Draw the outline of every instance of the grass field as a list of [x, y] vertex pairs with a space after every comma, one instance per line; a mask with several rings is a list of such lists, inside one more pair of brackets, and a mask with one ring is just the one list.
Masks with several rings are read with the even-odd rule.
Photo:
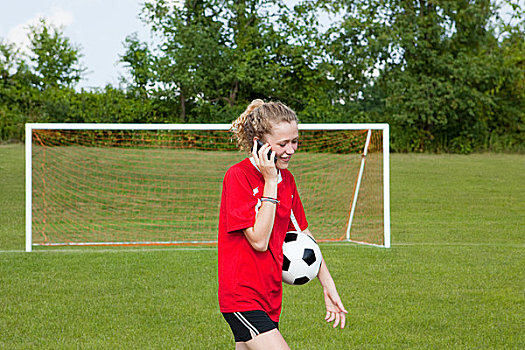
[[[346, 244], [323, 244], [321, 248], [349, 313], [346, 330], [335, 330], [325, 323], [321, 289], [317, 281], [301, 287], [285, 286], [281, 330], [292, 349], [524, 349], [525, 342], [525, 156], [504, 154], [446, 155], [393, 154], [391, 161], [392, 249], [384, 249]], [[40, 249], [24, 254], [24, 153], [21, 145], [0, 146], [0, 349], [233, 349], [233, 343], [229, 329], [219, 313], [216, 297], [217, 281], [216, 252], [215, 247], [147, 249], [114, 248]]]

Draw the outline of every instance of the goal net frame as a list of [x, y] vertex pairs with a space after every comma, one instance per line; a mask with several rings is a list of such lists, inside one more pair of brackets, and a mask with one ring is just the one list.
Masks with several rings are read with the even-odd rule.
[[[362, 151], [358, 177], [355, 181], [355, 185], [346, 233], [346, 241], [388, 248], [391, 246], [390, 237], [390, 173], [389, 166], [390, 162], [389, 145], [389, 125], [385, 123], [363, 123], [315, 124], [299, 123], [299, 130], [318, 131], [367, 130], [368, 134], [365, 147]], [[382, 132], [382, 178], [383, 184], [382, 188], [383, 194], [383, 245], [357, 241], [350, 238], [353, 217], [364, 169], [366, 165], [367, 153], [371, 134], [373, 130]], [[119, 124], [75, 123], [26, 123], [25, 128], [25, 156], [26, 162], [25, 166], [26, 212], [25, 221], [26, 225], [26, 237], [25, 250], [30, 253], [35, 245], [42, 245], [33, 243], [33, 170], [32, 163], [33, 155], [32, 148], [33, 130], [144, 130], [171, 130], [190, 131], [194, 130], [225, 131], [231, 129], [231, 124]], [[118, 242], [78, 243], [63, 243], [56, 245], [129, 245], [134, 243], [139, 246], [141, 242]], [[160, 245], [164, 242], [148, 242]], [[196, 242], [180, 242], [184, 243], [198, 243]], [[217, 243], [215, 242], [200, 242], [204, 243]]]

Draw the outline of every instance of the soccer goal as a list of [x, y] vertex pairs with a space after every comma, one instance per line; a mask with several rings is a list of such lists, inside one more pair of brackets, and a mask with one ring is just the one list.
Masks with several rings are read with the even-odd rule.
[[[26, 124], [26, 251], [31, 251], [34, 246], [87, 245], [147, 245], [216, 244], [218, 219], [223, 177], [229, 167], [247, 156], [237, 150], [227, 124]], [[319, 241], [350, 241], [386, 247], [390, 246], [389, 168], [389, 126], [385, 124], [300, 124], [299, 148], [290, 164], [305, 208], [310, 229]]]

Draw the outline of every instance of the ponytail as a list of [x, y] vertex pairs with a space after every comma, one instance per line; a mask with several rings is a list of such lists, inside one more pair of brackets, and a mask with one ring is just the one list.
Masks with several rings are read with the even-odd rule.
[[261, 99], [257, 99], [252, 101], [246, 109], [232, 124], [230, 130], [235, 136], [239, 149], [250, 152], [253, 145], [253, 138], [256, 137], [263, 140], [267, 134], [271, 134], [272, 130], [272, 126], [271, 122], [277, 123], [285, 121], [289, 123], [293, 121], [298, 122], [298, 119], [294, 111], [280, 102], [265, 102]]

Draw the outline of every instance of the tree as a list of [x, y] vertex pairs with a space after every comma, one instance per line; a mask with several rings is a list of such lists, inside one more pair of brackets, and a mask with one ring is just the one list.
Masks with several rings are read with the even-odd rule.
[[400, 1], [397, 9], [390, 18], [396, 37], [394, 43], [402, 53], [402, 60], [398, 63], [387, 63], [381, 81], [386, 92], [386, 112], [391, 114], [395, 125], [407, 131], [397, 133], [406, 150], [441, 150], [459, 152], [470, 152], [480, 147], [491, 131], [488, 121], [494, 116], [494, 107], [496, 102], [490, 92], [498, 78], [497, 62], [499, 58], [498, 44], [490, 20], [494, 15], [494, 7], [489, 0], [471, 1], [440, 1], [421, 0], [417, 1]]
[[323, 36], [322, 41], [325, 46], [326, 53], [329, 57], [329, 72], [334, 81], [335, 93], [339, 101], [346, 105], [358, 103], [364, 98], [364, 93], [373, 85], [375, 80], [374, 76], [381, 67], [389, 60], [395, 60], [392, 44], [393, 40], [389, 21], [387, 17], [390, 7], [394, 5], [382, 0], [356, 1], [329, 1], [319, 0], [316, 7], [325, 8], [328, 12], [340, 18], [339, 22], [333, 23]]
[[499, 127], [490, 122], [501, 117], [500, 103], [492, 91], [505, 80], [500, 79], [507, 74], [501, 68], [502, 60], [506, 61], [500, 47], [493, 19], [497, 12], [496, 2], [488, 0], [371, 0], [366, 2], [353, 0], [342, 0], [332, 2], [322, 1], [332, 13], [342, 14], [342, 22], [329, 31], [327, 40], [337, 86], [345, 101], [358, 101], [358, 105], [382, 109], [383, 119], [393, 125], [393, 144], [398, 150], [419, 151], [431, 150], [438, 151], [470, 152], [478, 148], [485, 147], [485, 141]]
[[6, 84], [12, 73], [17, 70], [20, 64], [19, 54], [19, 50], [16, 49], [15, 45], [6, 41], [2, 40], [0, 43], [0, 81], [4, 84]]
[[[241, 112], [248, 102], [256, 98], [271, 100], [281, 100], [299, 111], [305, 111], [306, 119], [320, 116], [324, 110], [332, 108], [327, 86], [331, 84], [327, 73], [320, 68], [323, 63], [323, 53], [315, 27], [309, 27], [316, 19], [307, 2], [292, 9], [287, 6], [285, 1], [271, 0], [249, 0], [245, 1], [221, 0], [206, 1], [198, 0], [187, 0], [180, 6], [160, 0], [146, 3], [142, 15], [144, 22], [150, 25], [160, 44], [154, 54], [157, 58], [153, 60], [155, 85], [164, 99], [177, 99], [180, 113], [179, 121], [229, 121]], [[128, 46], [129, 57], [139, 53], [139, 48]]]
[[161, 0], [145, 3], [142, 15], [144, 22], [151, 26], [152, 30], [160, 40], [153, 69], [155, 77], [155, 82], [159, 90], [158, 94], [165, 100], [178, 100], [179, 122], [187, 122], [189, 113], [194, 108], [211, 92], [215, 94], [221, 91], [218, 86], [221, 79], [221, 72], [225, 71], [224, 66], [226, 60], [222, 38], [222, 24], [216, 20], [216, 10], [215, 1], [188, 0], [180, 7]]
[[23, 139], [25, 123], [32, 120], [38, 114], [39, 106], [37, 102], [37, 92], [34, 86], [37, 80], [27, 64], [25, 58], [21, 52], [15, 45], [4, 40], [0, 40], [0, 141], [7, 140], [19, 140]]
[[143, 96], [147, 95], [147, 88], [151, 85], [154, 78], [153, 75], [153, 61], [154, 59], [149, 49], [148, 44], [139, 40], [136, 33], [135, 33], [126, 37], [124, 45], [126, 50], [125, 54], [120, 57], [120, 61], [129, 69], [133, 81], [130, 85], [131, 90], [138, 91], [139, 95]]
[[41, 19], [38, 25], [30, 26], [29, 38], [31, 55], [30, 59], [34, 66], [34, 70], [39, 79], [39, 88], [43, 90], [50, 87], [66, 87], [71, 88], [81, 79], [85, 69], [80, 62], [82, 55], [78, 46], [71, 44], [69, 38], [65, 37], [63, 33], [59, 28], [47, 23], [45, 19]]
[[494, 112], [488, 123], [490, 129], [496, 131], [490, 134], [485, 146], [491, 149], [498, 151], [512, 149], [525, 149], [525, 8], [520, 7], [520, 2], [516, 0], [506, 0], [501, 3], [509, 6], [511, 17], [506, 19], [501, 17], [496, 18], [496, 24], [499, 35], [498, 60], [494, 62], [493, 66], [498, 72], [493, 88], [488, 92], [493, 98], [495, 102]]

